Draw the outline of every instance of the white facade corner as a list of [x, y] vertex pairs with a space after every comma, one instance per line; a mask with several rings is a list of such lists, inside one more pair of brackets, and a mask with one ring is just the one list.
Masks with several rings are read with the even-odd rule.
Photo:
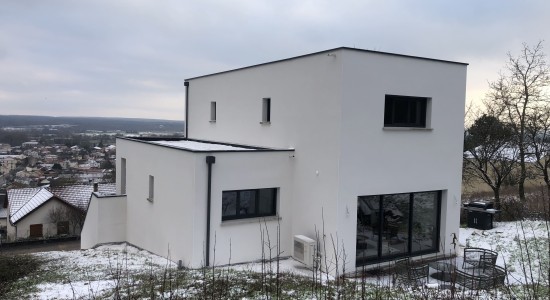
[[[294, 249], [294, 236], [302, 235], [315, 240], [324, 235], [335, 237], [348, 256], [346, 270], [352, 270], [360, 265], [385, 261], [389, 254], [418, 255], [420, 247], [427, 247], [423, 255], [453, 252], [448, 240], [452, 233], [458, 234], [461, 190], [462, 131], [466, 80], [466, 64], [342, 48], [315, 54], [187, 80], [187, 137], [181, 141], [118, 138], [117, 146], [117, 191], [127, 195], [108, 199], [92, 198], [82, 236], [82, 247], [87, 248], [102, 242], [124, 241], [192, 267], [200, 267], [206, 264], [222, 264], [253, 261], [262, 257], [262, 239], [268, 231], [272, 240], [280, 240], [279, 249], [289, 256]], [[437, 227], [411, 219], [391, 230], [386, 222], [387, 202], [398, 197], [411, 203], [412, 210], [394, 209], [393, 214], [404, 218], [422, 213], [432, 215]], [[258, 195], [264, 191], [276, 191], [275, 207], [250, 207], [249, 195]], [[417, 108], [420, 120], [404, 120], [389, 114], [400, 113], [404, 108], [408, 113]], [[404, 251], [407, 242], [409, 252], [364, 253], [374, 242], [381, 251]], [[315, 250], [330, 259], [336, 254], [329, 246]], [[391, 98], [386, 95], [411, 97], [409, 108], [400, 107], [402, 98]], [[150, 195], [150, 175], [154, 176], [154, 203], [147, 201]], [[374, 207], [359, 207], [365, 198], [374, 203]], [[245, 212], [232, 211], [223, 205], [246, 208]], [[239, 195], [236, 201], [228, 198], [231, 191]], [[388, 102], [398, 107], [390, 111]], [[118, 228], [108, 234], [105, 228]], [[404, 242], [404, 229], [409, 234]]]

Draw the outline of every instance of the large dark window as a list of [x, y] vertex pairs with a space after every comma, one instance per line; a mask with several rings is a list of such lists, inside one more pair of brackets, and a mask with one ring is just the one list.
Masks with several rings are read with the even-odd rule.
[[267, 188], [263, 189], [240, 190], [232, 191], [222, 191], [222, 220], [226, 220], [259, 217], [276, 215], [276, 208], [277, 188]]
[[358, 265], [374, 263], [399, 257], [437, 252], [438, 248], [441, 191], [436, 191], [426, 192], [362, 196], [358, 197], [357, 216], [357, 240], [356, 249], [357, 253], [356, 260]]
[[385, 95], [385, 104], [384, 127], [426, 127], [426, 112], [428, 99], [423, 97], [395, 96], [397, 95]]

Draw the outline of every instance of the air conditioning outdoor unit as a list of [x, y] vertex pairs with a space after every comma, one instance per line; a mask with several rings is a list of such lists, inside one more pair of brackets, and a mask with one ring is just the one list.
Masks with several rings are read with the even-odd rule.
[[314, 260], [316, 253], [316, 241], [305, 236], [301, 235], [295, 235], [294, 237], [293, 258], [303, 263], [312, 269], [314, 266]]

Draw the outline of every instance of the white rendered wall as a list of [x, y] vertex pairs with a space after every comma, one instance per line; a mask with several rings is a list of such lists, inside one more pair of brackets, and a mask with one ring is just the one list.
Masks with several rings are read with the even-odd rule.
[[6, 229], [7, 239], [8, 241], [12, 241], [15, 240], [16, 231], [16, 227], [11, 224], [11, 222], [7, 221], [7, 231]]
[[[276, 256], [277, 232], [281, 233], [279, 248], [283, 256], [291, 256], [292, 247], [291, 233], [292, 209], [292, 188], [293, 182], [292, 173], [293, 163], [292, 152], [241, 152], [237, 153], [215, 153], [216, 162], [213, 166], [212, 179], [211, 262], [217, 265], [232, 263], [258, 260], [262, 258], [262, 242], [261, 231], [263, 230], [267, 249], [268, 237], [273, 248], [271, 255]], [[230, 190], [255, 189], [258, 188], [279, 188], [277, 196], [278, 216], [272, 217], [222, 221], [222, 191]], [[215, 260], [213, 259], [214, 243], [214, 237], [216, 237]], [[200, 222], [196, 228], [200, 228], [206, 222]], [[269, 251], [265, 250], [265, 257], [270, 257]], [[202, 229], [196, 232], [204, 232]]]
[[[196, 153], [138, 142], [119, 139], [117, 143], [118, 156], [126, 158], [127, 170], [127, 211], [128, 215], [127, 232], [127, 241], [133, 244], [162, 256], [169, 256], [172, 261], [182, 260], [185, 266], [200, 267], [205, 264], [207, 197], [207, 171], [206, 156], [210, 155], [215, 157], [216, 161], [212, 166], [211, 227], [210, 264], [228, 264], [231, 255], [231, 263], [245, 262], [261, 258], [260, 221], [267, 226], [274, 243], [276, 244], [277, 218], [261, 218], [221, 222], [222, 190], [228, 190], [279, 187], [279, 216], [287, 222], [280, 227], [281, 235], [290, 236], [291, 205], [292, 177], [288, 176], [292, 164], [291, 151], [261, 152], [230, 152]], [[149, 174], [155, 177], [155, 193], [153, 203], [147, 201]], [[284, 239], [280, 244], [286, 255], [290, 255], [290, 239]]]
[[[339, 203], [338, 215], [340, 234], [345, 241], [346, 251], [350, 257], [355, 257], [357, 196], [369, 195], [442, 190], [441, 245], [448, 246], [451, 233], [458, 234], [460, 207], [463, 134], [463, 119], [466, 79], [466, 65], [375, 54], [367, 54], [352, 51], [343, 53], [344, 66], [342, 115], [340, 164]], [[385, 94], [427, 97], [431, 98], [431, 122], [429, 130], [384, 128], [384, 104]], [[446, 253], [453, 249], [441, 249]], [[348, 209], [353, 213], [347, 214]]]
[[[457, 232], [459, 214], [463, 118], [466, 76], [466, 65], [429, 60], [349, 50], [337, 50], [328, 55], [324, 53], [191, 80], [189, 88], [189, 137], [193, 138], [274, 147], [295, 147], [292, 233], [315, 237], [314, 225], [319, 229], [324, 223], [326, 235], [333, 235], [343, 242], [350, 264], [354, 265], [356, 232], [357, 196], [365, 195], [434, 190], [443, 190], [441, 238], [448, 238], [451, 232]], [[385, 94], [432, 97], [430, 130], [384, 130], [383, 123]], [[261, 98], [271, 97], [271, 125], [261, 125]], [[217, 122], [209, 122], [211, 100], [217, 103]], [[324, 222], [320, 218], [324, 210]]]
[[[195, 183], [195, 171], [196, 157], [191, 153], [180, 150], [121, 139], [117, 139], [117, 169], [120, 165], [120, 158], [126, 158], [127, 229], [127, 241], [142, 248], [175, 261], [182, 260], [184, 264], [191, 265], [195, 260], [193, 250], [194, 223], [196, 218], [204, 218], [204, 215], [195, 215], [195, 200], [196, 196]], [[149, 193], [149, 175], [154, 176], [154, 196], [153, 203], [147, 200]], [[117, 185], [120, 185], [120, 172], [117, 172]]]
[[92, 194], [88, 207], [83, 227], [81, 234], [81, 249], [88, 249], [93, 247], [98, 244], [98, 227], [100, 226], [98, 217], [99, 213], [98, 200], [96, 196]]
[[119, 196], [97, 197], [94, 192], [91, 198], [81, 236], [81, 249], [88, 249], [100, 244], [126, 241], [127, 196]]
[[[324, 225], [327, 233], [335, 233], [337, 229], [337, 220], [336, 216], [338, 193], [338, 175], [339, 139], [341, 111], [340, 104], [341, 92], [341, 62], [338, 56], [329, 56], [325, 53], [297, 59], [191, 80], [189, 88], [189, 137], [193, 138], [281, 148], [295, 148], [292, 176], [294, 181], [291, 205], [282, 209], [290, 209], [293, 217], [282, 220], [285, 224], [292, 223], [291, 233], [281, 238], [290, 244], [293, 235], [300, 234], [315, 238], [315, 228], [320, 229]], [[261, 124], [262, 98], [271, 98], [271, 123], [267, 125]], [[217, 119], [215, 123], [209, 122], [210, 101], [217, 101]]]

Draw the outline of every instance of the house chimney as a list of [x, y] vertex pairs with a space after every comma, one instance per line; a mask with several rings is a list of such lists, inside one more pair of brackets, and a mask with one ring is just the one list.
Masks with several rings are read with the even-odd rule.
[[93, 192], [98, 192], [98, 183], [94, 183], [93, 186]]

